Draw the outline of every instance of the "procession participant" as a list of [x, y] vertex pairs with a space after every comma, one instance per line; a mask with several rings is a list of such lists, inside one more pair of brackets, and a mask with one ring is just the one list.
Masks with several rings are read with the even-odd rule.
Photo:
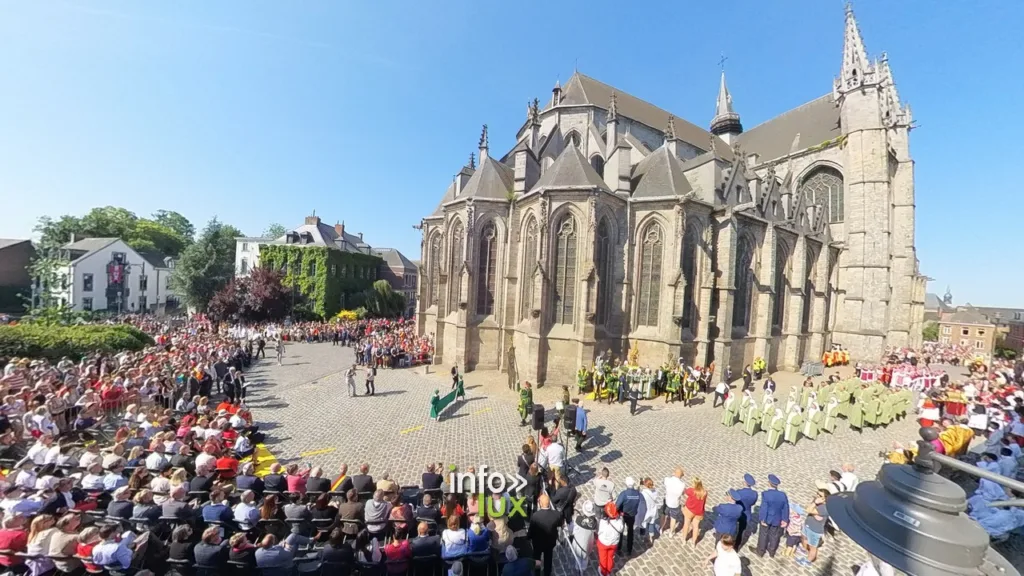
[[533, 400], [531, 386], [529, 382], [524, 382], [520, 390], [519, 402], [518, 407], [518, 411], [521, 417], [521, 426], [527, 426], [527, 418], [532, 410]]
[[739, 527], [736, 536], [736, 541], [739, 546], [746, 540], [748, 533], [752, 533], [754, 528], [753, 515], [753, 508], [758, 499], [758, 494], [753, 488], [756, 483], [755, 479], [752, 474], [746, 473], [743, 477], [744, 487], [739, 489], [735, 490], [736, 500], [743, 508], [743, 514], [739, 520]]
[[778, 548], [781, 536], [788, 522], [789, 514], [789, 503], [786, 494], [777, 489], [780, 483], [779, 478], [773, 474], [769, 474], [768, 479], [770, 489], [763, 491], [761, 498], [762, 503], [759, 512], [760, 529], [756, 553], [759, 557], [763, 557], [766, 551], [773, 559]]

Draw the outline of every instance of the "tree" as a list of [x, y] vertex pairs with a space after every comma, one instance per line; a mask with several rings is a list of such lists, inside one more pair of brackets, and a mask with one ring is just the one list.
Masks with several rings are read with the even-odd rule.
[[171, 277], [172, 288], [180, 295], [187, 304], [201, 311], [205, 311], [213, 296], [231, 281], [234, 274], [235, 237], [243, 235], [237, 228], [221, 223], [215, 216], [205, 227], [195, 242], [185, 249], [180, 258]]
[[278, 223], [271, 223], [263, 233], [261, 237], [268, 238], [272, 238], [276, 239], [282, 236], [288, 232], [287, 228], [282, 225]]
[[924, 341], [938, 341], [939, 335], [939, 326], [937, 322], [929, 322], [923, 327], [922, 334]]
[[153, 221], [172, 230], [189, 243], [193, 241], [195, 234], [195, 227], [190, 221], [178, 212], [165, 210], [158, 210], [152, 216]]
[[402, 294], [394, 291], [388, 281], [384, 280], [377, 280], [373, 285], [371, 289], [367, 290], [365, 296], [365, 307], [369, 315], [375, 317], [384, 317], [389, 318], [401, 315], [405, 308], [405, 300]]
[[41, 236], [40, 244], [44, 248], [55, 248], [68, 243], [73, 235], [78, 239], [102, 237], [109, 238], [120, 238], [136, 250], [147, 251], [155, 250], [174, 258], [178, 257], [183, 249], [191, 243], [194, 229], [190, 222], [178, 213], [162, 210], [157, 212], [152, 220], [139, 218], [133, 213], [123, 208], [109, 206], [93, 209], [80, 218], [66, 214], [55, 220], [48, 216], [41, 217], [35, 229]]
[[281, 274], [265, 268], [255, 268], [248, 277], [233, 279], [213, 296], [209, 304], [208, 314], [217, 321], [234, 318], [250, 322], [258, 322], [281, 319], [287, 314], [289, 293], [282, 283]]

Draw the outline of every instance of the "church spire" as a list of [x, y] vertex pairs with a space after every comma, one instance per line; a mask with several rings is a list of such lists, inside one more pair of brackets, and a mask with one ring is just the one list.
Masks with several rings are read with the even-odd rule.
[[739, 114], [736, 113], [733, 107], [731, 95], [727, 87], [724, 69], [721, 74], [719, 90], [716, 103], [716, 113], [711, 123], [710, 128], [711, 133], [720, 137], [731, 145], [733, 139], [744, 131], [743, 130]]
[[488, 156], [488, 128], [486, 124], [484, 124], [482, 130], [481, 136], [479, 142], [479, 156], [481, 167]]
[[471, 170], [476, 168], [475, 158], [475, 154], [471, 153], [469, 159], [468, 166]]
[[842, 65], [840, 75], [835, 84], [835, 91], [839, 93], [845, 93], [858, 88], [863, 85], [876, 83], [875, 68], [869, 60], [867, 54], [851, 4], [847, 3], [845, 14], [845, 26]]

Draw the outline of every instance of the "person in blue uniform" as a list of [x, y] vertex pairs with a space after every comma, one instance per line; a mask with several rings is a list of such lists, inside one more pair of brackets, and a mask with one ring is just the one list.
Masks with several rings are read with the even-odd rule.
[[789, 518], [789, 503], [786, 494], [778, 489], [780, 482], [779, 478], [773, 474], [769, 474], [768, 479], [770, 489], [763, 491], [761, 497], [761, 505], [759, 511], [759, 519], [760, 527], [756, 552], [759, 557], [763, 557], [766, 551], [774, 558]]
[[757, 483], [751, 474], [748, 473], [743, 475], [744, 487], [735, 491], [738, 493], [738, 503], [743, 506], [743, 515], [740, 520], [736, 542], [738, 547], [746, 540], [748, 533], [752, 531], [754, 527], [753, 518], [753, 508], [758, 499], [758, 494], [752, 487]]
[[715, 516], [713, 527], [715, 532], [716, 544], [725, 535], [727, 534], [735, 538], [738, 532], [740, 519], [743, 515], [743, 505], [736, 503], [739, 499], [739, 495], [736, 490], [728, 490], [726, 502], [716, 505], [713, 509]]

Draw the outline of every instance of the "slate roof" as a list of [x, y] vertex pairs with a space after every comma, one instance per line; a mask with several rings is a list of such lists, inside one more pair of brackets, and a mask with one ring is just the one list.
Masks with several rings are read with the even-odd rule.
[[[321, 221], [316, 224], [304, 224], [289, 231], [302, 235], [307, 232], [312, 238], [312, 244], [305, 245], [332, 246], [347, 252], [357, 252], [366, 253], [371, 251], [371, 246], [356, 235], [345, 232], [343, 236], [339, 235], [334, 227]], [[275, 239], [271, 243], [280, 244], [287, 244], [287, 233]], [[300, 243], [296, 245], [304, 245]]]
[[992, 323], [983, 315], [971, 309], [966, 309], [943, 314], [940, 321], [944, 323], [959, 324], [982, 325], [991, 325]]
[[692, 188], [685, 177], [681, 161], [670, 152], [666, 146], [661, 146], [635, 166], [632, 177], [635, 181], [639, 177], [639, 183], [634, 188], [632, 198], [649, 198], [671, 196], [681, 196], [691, 192]]
[[608, 187], [576, 146], [568, 145], [549, 168], [545, 170], [531, 192], [544, 189], [576, 189], [583, 188], [590, 189], [597, 188], [610, 192]]
[[102, 249], [119, 240], [119, 238], [87, 238], [71, 243], [65, 244], [63, 248], [71, 251], [82, 252], [80, 256], [76, 257], [71, 260], [73, 262], [85, 257], [94, 252]]
[[390, 268], [416, 269], [416, 264], [398, 250], [393, 248], [376, 248], [372, 251], [382, 258]]
[[744, 152], [758, 155], [758, 163], [779, 158], [790, 153], [794, 139], [799, 133], [799, 140], [796, 150], [802, 150], [841, 136], [840, 114], [831, 94], [821, 97], [788, 111], [753, 128], [739, 135], [738, 142]]
[[31, 241], [27, 239], [6, 239], [0, 238], [0, 249], [2, 249], [19, 244], [25, 242]]
[[[656, 106], [609, 85], [579, 73], [575, 72], [563, 88], [561, 105], [592, 105], [606, 110], [612, 94], [616, 93], [617, 114], [646, 125], [662, 133], [668, 123], [668, 119], [672, 114]], [[712, 136], [710, 132], [675, 115], [674, 121], [676, 134], [679, 139], [703, 151], [708, 150]], [[720, 149], [728, 149], [728, 145], [716, 136], [716, 146]]]
[[167, 269], [169, 267], [166, 261], [166, 256], [160, 252], [154, 251], [138, 251], [138, 253], [147, 263], [155, 268]]
[[502, 201], [507, 200], [507, 194], [513, 190], [513, 169], [489, 156], [481, 162], [481, 163], [466, 184], [462, 191], [456, 199], [469, 198], [493, 199]]
[[1024, 322], [1024, 309], [1016, 308], [984, 307], [973, 307], [973, 309], [990, 320], [994, 323]]

